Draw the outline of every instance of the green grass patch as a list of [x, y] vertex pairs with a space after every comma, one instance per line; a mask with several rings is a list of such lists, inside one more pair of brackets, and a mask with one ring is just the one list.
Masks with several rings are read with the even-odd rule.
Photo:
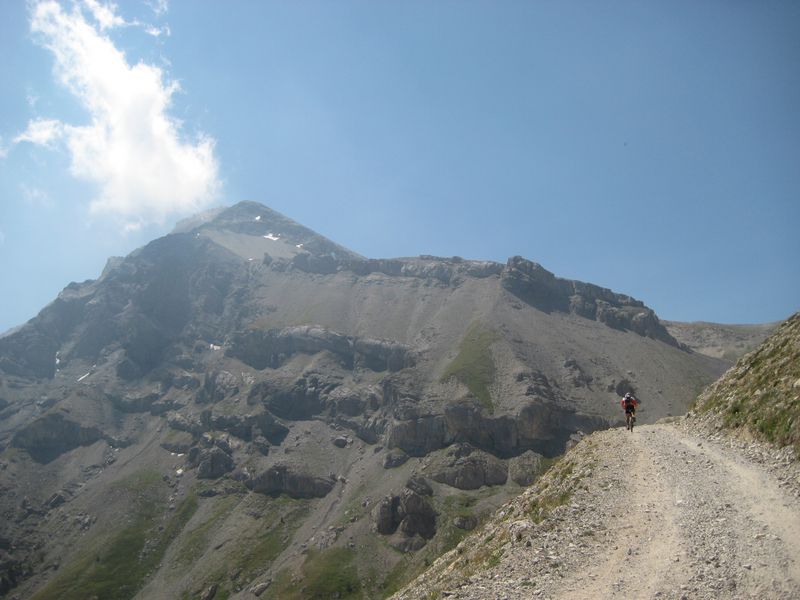
[[355, 551], [349, 548], [336, 547], [320, 551], [309, 551], [302, 568], [302, 577], [293, 577], [289, 571], [281, 571], [263, 597], [284, 600], [329, 600], [335, 598], [339, 600], [359, 600], [363, 598], [362, 587], [358, 574]]
[[171, 513], [166, 510], [166, 497], [168, 490], [161, 480], [146, 471], [119, 483], [117, 487], [135, 492], [127, 521], [124, 526], [105, 540], [99, 540], [84, 551], [57, 576], [54, 580], [33, 596], [33, 600], [84, 600], [89, 597], [101, 600], [127, 600], [133, 597], [157, 569], [168, 547], [181, 531], [197, 509], [197, 501], [194, 495], [189, 496]]
[[464, 384], [473, 395], [479, 400], [489, 413], [493, 413], [494, 409], [489, 388], [494, 381], [496, 372], [496, 366], [491, 351], [491, 345], [500, 338], [498, 334], [479, 323], [473, 323], [467, 331], [459, 346], [459, 353], [446, 369], [441, 379], [442, 382], [454, 378]]
[[207, 548], [214, 530], [224, 518], [228, 516], [239, 499], [233, 495], [218, 499], [211, 515], [207, 520], [195, 527], [185, 535], [176, 554], [175, 560], [179, 566], [186, 566], [194, 562], [202, 556]]

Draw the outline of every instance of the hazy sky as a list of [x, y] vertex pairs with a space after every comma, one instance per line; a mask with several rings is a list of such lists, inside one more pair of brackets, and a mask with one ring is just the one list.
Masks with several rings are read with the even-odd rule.
[[502, 261], [519, 253], [561, 276], [590, 282], [638, 297], [665, 319], [763, 323], [784, 318], [800, 308], [800, 5], [795, 1], [428, 2], [209, 2], [156, 0], [111, 4], [98, 0], [47, 2], [7, 0], [0, 9], [0, 332], [32, 317], [70, 282], [98, 277], [108, 256], [123, 255], [170, 230], [176, 219], [210, 206], [254, 199], [370, 258], [430, 254]]

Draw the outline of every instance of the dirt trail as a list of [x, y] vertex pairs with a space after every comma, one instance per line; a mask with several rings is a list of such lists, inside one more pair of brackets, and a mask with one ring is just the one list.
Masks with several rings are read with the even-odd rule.
[[[800, 502], [792, 486], [779, 479], [768, 469], [718, 441], [698, 437], [675, 425], [638, 426], [632, 434], [621, 428], [596, 434], [591, 439], [592, 449], [582, 466], [588, 473], [566, 505], [553, 512], [547, 525], [527, 528], [521, 520], [506, 526], [511, 534], [497, 565], [461, 580], [448, 573], [435, 587], [445, 586], [443, 597], [477, 600], [531, 598], [556, 600], [666, 598], [710, 600], [719, 598], [742, 599], [800, 599]], [[432, 589], [424, 580], [417, 582], [417, 589], [401, 593], [398, 598], [421, 598]]]

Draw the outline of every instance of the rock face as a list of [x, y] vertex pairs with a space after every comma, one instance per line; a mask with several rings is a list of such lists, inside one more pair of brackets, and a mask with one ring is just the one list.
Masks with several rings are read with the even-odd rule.
[[277, 330], [254, 330], [238, 334], [233, 339], [227, 354], [240, 359], [255, 369], [278, 368], [293, 356], [299, 353], [312, 355], [324, 351], [330, 352], [340, 360], [343, 367], [349, 369], [359, 365], [375, 371], [397, 371], [413, 365], [415, 360], [412, 350], [407, 346], [393, 341], [358, 338], [344, 335], [325, 328], [310, 326], [300, 326]]
[[436, 531], [436, 513], [425, 497], [410, 489], [406, 488], [397, 495], [386, 496], [379, 502], [373, 512], [374, 523], [377, 532], [384, 535], [390, 535], [399, 530], [407, 538], [418, 536], [426, 540], [431, 539]]
[[645, 307], [643, 303], [628, 296], [614, 293], [610, 290], [589, 284], [557, 278], [537, 263], [516, 256], [509, 259], [501, 277], [503, 287], [527, 303], [543, 311], [571, 312], [585, 318], [599, 321], [613, 328], [632, 331], [642, 336], [650, 337], [675, 346], [679, 345], [657, 318], [652, 310]]
[[467, 444], [454, 444], [445, 452], [444, 456], [429, 467], [430, 478], [435, 481], [463, 490], [473, 490], [484, 486], [501, 485], [505, 484], [508, 477], [508, 469], [506, 464], [501, 460], [485, 452], [476, 449]]
[[268, 495], [276, 495], [285, 494], [293, 498], [306, 498], [325, 497], [333, 487], [333, 483], [329, 480], [297, 472], [285, 465], [275, 465], [256, 477], [246, 482], [248, 487], [256, 492]]
[[103, 438], [102, 432], [94, 427], [85, 427], [73, 421], [69, 420], [61, 413], [52, 413], [34, 421], [14, 435], [11, 446], [24, 449], [38, 462], [49, 462], [64, 453], [80, 446], [87, 446]]
[[233, 469], [235, 465], [233, 460], [230, 455], [217, 446], [201, 452], [198, 458], [198, 478], [204, 479], [217, 479]]
[[517, 415], [506, 415], [495, 417], [487, 415], [478, 403], [467, 401], [445, 407], [444, 415], [433, 415], [393, 422], [389, 429], [388, 446], [400, 448], [411, 456], [422, 456], [456, 442], [464, 442], [505, 457], [513, 456], [530, 449], [551, 456], [561, 453], [572, 432], [578, 430], [589, 432], [605, 428], [607, 424], [603, 419], [580, 414], [552, 403], [530, 403], [522, 407]]

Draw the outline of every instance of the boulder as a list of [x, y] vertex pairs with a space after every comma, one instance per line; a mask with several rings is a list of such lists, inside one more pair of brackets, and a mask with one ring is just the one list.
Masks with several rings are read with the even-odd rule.
[[414, 476], [408, 480], [405, 487], [422, 496], [433, 496], [433, 489], [424, 477], [418, 476]]
[[470, 515], [457, 515], [453, 520], [453, 525], [458, 528], [463, 530], [470, 531], [477, 527], [478, 521], [477, 517]]
[[404, 464], [408, 461], [409, 457], [406, 453], [401, 450], [390, 450], [384, 458], [383, 465], [385, 469], [395, 468], [400, 466]]

